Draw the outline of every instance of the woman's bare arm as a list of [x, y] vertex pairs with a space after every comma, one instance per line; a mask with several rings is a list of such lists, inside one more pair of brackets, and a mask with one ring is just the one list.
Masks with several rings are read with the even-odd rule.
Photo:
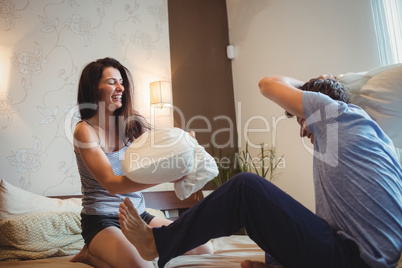
[[88, 169], [97, 181], [108, 191], [112, 194], [124, 194], [142, 190], [157, 185], [155, 184], [142, 184], [131, 181], [125, 176], [119, 176], [114, 174], [112, 167], [106, 155], [99, 145], [99, 139], [96, 132], [94, 131], [92, 127], [86, 124], [78, 124], [74, 133], [74, 147], [76, 152], [80, 155]]

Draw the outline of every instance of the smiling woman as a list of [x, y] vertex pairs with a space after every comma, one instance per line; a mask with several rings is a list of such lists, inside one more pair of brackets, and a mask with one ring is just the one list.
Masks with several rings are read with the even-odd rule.
[[[124, 245], [124, 240], [115, 221], [116, 217], [115, 212], [121, 199], [115, 194], [123, 194], [132, 200], [146, 221], [150, 222], [154, 219], [145, 212], [144, 198], [139, 191], [147, 187], [132, 183], [123, 176], [119, 161], [120, 157], [125, 151], [129, 143], [148, 129], [145, 120], [133, 110], [131, 100], [131, 91], [130, 74], [128, 70], [116, 60], [111, 58], [104, 58], [90, 63], [85, 67], [81, 75], [78, 91], [78, 102], [82, 121], [76, 125], [74, 136], [74, 149], [81, 178], [82, 188], [82, 199], [83, 209], [82, 220], [83, 236], [86, 244], [82, 251], [72, 261], [84, 262], [98, 267], [121, 266], [117, 259], [108, 254], [113, 251], [101, 241], [105, 239]], [[126, 261], [135, 263], [139, 266], [147, 267], [147, 263], [138, 258], [135, 248], [126, 246], [122, 251], [121, 259]], [[128, 117], [133, 117], [132, 123], [121, 127]], [[124, 128], [124, 133], [118, 133]], [[98, 256], [104, 256], [101, 260]]]
[[122, 96], [124, 92], [124, 83], [119, 70], [113, 67], [109, 67], [104, 69], [101, 79], [98, 86], [99, 93], [98, 94], [99, 101], [104, 102], [109, 111], [113, 112], [117, 109], [122, 108]]
[[[86, 244], [81, 252], [74, 257], [72, 261], [86, 263], [96, 267], [153, 267], [152, 262], [144, 261], [139, 255], [135, 247], [129, 243], [120, 230], [118, 219], [118, 207], [122, 199], [129, 198], [132, 202], [144, 221], [153, 226], [157, 227], [170, 224], [169, 220], [152, 216], [145, 211], [145, 203], [143, 195], [140, 191], [155, 185], [131, 181], [124, 175], [121, 164], [125, 151], [131, 143], [150, 128], [142, 116], [137, 113], [133, 108], [131, 95], [133, 90], [131, 75], [127, 68], [113, 58], [104, 58], [90, 63], [85, 67], [80, 78], [78, 92], [78, 98], [81, 120], [76, 126], [74, 133], [74, 146], [82, 187], [82, 204], [83, 208], [81, 216], [82, 235]], [[198, 252], [202, 254], [211, 252], [209, 248], [201, 245]], [[118, 250], [115, 245], [119, 245]]]

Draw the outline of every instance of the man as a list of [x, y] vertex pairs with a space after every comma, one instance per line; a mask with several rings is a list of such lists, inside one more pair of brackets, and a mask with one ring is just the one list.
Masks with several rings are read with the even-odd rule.
[[[263, 78], [259, 83], [260, 90], [263, 95], [281, 106], [290, 115], [295, 115], [300, 126], [300, 135], [308, 137], [314, 145], [314, 159], [313, 164], [316, 201], [316, 215], [268, 181], [250, 173], [243, 173], [234, 177], [197, 204], [171, 225], [153, 229], [144, 223], [128, 200], [120, 205], [120, 222], [122, 230], [128, 239], [137, 249], [143, 258], [149, 260], [159, 256], [158, 264], [161, 268], [171, 259], [213, 238], [230, 235], [245, 227], [249, 236], [267, 253], [283, 266], [288, 267], [324, 268], [333, 267], [396, 267], [402, 248], [402, 170], [394, 150], [392, 142], [373, 120], [360, 108], [348, 103], [347, 90], [333, 77], [319, 77], [304, 84], [300, 81], [286, 77], [275, 76]], [[243, 261], [242, 268], [271, 267], [266, 264], [248, 261]]]

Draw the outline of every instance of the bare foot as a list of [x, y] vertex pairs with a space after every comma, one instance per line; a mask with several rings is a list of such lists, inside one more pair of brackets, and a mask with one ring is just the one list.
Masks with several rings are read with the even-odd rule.
[[149, 261], [153, 260], [158, 257], [158, 253], [156, 249], [156, 245], [154, 239], [152, 228], [144, 222], [133, 205], [129, 198], [125, 198], [124, 203], [120, 203], [119, 210], [119, 221], [121, 229], [123, 233], [131, 244], [133, 244], [143, 259]]
[[85, 243], [85, 245], [84, 246], [79, 253], [74, 256], [70, 261], [71, 262], [79, 262], [87, 264], [93, 267], [102, 268], [113, 268], [110, 265], [101, 259], [95, 256], [90, 253], [88, 248]]
[[241, 268], [266, 268], [283, 267], [281, 266], [271, 266], [261, 262], [252, 261], [248, 260], [241, 262]]
[[87, 247], [86, 244], [85, 244], [79, 253], [74, 256], [70, 261], [71, 262], [83, 262], [86, 258], [86, 257], [89, 252]]

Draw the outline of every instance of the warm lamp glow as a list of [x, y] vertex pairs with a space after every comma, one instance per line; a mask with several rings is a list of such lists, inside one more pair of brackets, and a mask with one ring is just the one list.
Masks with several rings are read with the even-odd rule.
[[171, 93], [170, 82], [166, 81], [158, 81], [150, 83], [150, 101], [151, 105], [160, 107], [161, 108], [166, 105], [172, 105], [172, 95]]
[[12, 55], [12, 47], [1, 46], [0, 49], [0, 79], [1, 83], [0, 88], [0, 93], [5, 93], [9, 91], [10, 90], [9, 86], [11, 69], [11, 65], [10, 59]]

